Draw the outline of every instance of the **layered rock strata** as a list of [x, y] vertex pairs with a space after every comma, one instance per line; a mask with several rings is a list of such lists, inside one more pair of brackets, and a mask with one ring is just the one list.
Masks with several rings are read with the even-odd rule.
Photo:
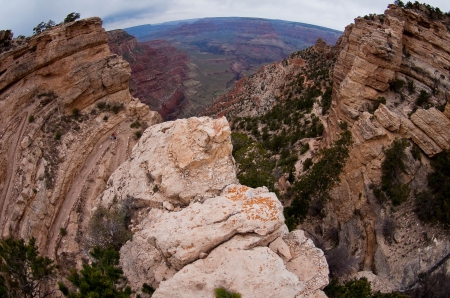
[[[415, 214], [414, 194], [427, 189], [427, 175], [430, 171], [430, 158], [449, 148], [448, 129], [450, 121], [445, 112], [448, 108], [450, 82], [447, 77], [450, 66], [450, 53], [447, 49], [450, 43], [449, 18], [443, 14], [440, 18], [431, 19], [425, 6], [407, 9], [390, 4], [384, 15], [373, 15], [355, 19], [355, 23], [348, 26], [338, 44], [339, 54], [334, 70], [333, 103], [328, 121], [327, 135], [331, 136], [323, 146], [330, 144], [338, 136], [339, 128], [334, 124], [345, 120], [351, 128], [354, 144], [339, 184], [332, 192], [333, 199], [326, 208], [326, 216], [319, 226], [325, 232], [339, 223], [339, 243], [358, 259], [358, 270], [372, 271], [381, 279], [390, 278], [390, 285], [383, 290], [404, 289], [418, 279], [418, 274], [431, 268], [449, 253], [449, 242], [441, 228], [422, 224]], [[399, 182], [408, 184], [411, 190], [409, 200], [394, 209], [383, 208], [373, 194], [373, 188], [381, 185], [381, 166], [385, 156], [384, 151], [397, 138], [410, 139], [410, 146], [406, 149], [405, 170], [397, 178]], [[395, 236], [392, 242], [384, 237], [383, 230], [389, 220], [395, 223]], [[421, 150], [420, 157], [413, 157], [412, 152], [416, 144]], [[308, 224], [303, 228], [314, 228]], [[421, 102], [420, 96], [426, 99]]]
[[133, 240], [126, 243], [121, 249], [121, 265], [133, 289], [139, 290], [144, 282], [156, 288], [155, 297], [178, 297], [182, 296], [213, 297], [215, 288], [224, 287], [245, 296], [272, 293], [274, 297], [295, 297], [299, 295], [325, 295], [320, 291], [328, 282], [328, 268], [322, 251], [314, 246], [301, 230], [289, 234], [284, 223], [283, 208], [276, 196], [264, 187], [254, 189], [238, 184], [231, 149], [230, 128], [225, 118], [213, 119], [205, 117], [178, 120], [155, 125], [147, 129], [128, 160], [113, 173], [107, 183], [108, 187], [99, 198], [99, 203], [109, 206], [127, 198], [135, 202], [146, 202], [147, 207], [133, 225]]
[[[160, 116], [131, 96], [128, 89], [130, 70], [128, 63], [110, 52], [108, 45], [108, 37], [99, 18], [91, 18], [70, 23], [58, 25], [39, 34], [27, 38], [16, 46], [0, 54], [0, 235], [27, 238], [34, 236], [43, 253], [51, 257], [58, 252], [76, 253], [79, 249], [80, 233], [87, 219], [84, 215], [91, 207], [92, 200], [102, 191], [109, 176], [120, 163], [129, 157], [135, 138], [129, 123], [137, 121], [148, 126], [161, 121]], [[64, 238], [60, 233], [61, 227], [69, 233]], [[116, 134], [115, 141], [110, 140], [111, 133]]]

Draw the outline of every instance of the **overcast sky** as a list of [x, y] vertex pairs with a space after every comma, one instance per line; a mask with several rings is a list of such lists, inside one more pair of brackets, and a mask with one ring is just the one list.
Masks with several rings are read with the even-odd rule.
[[[82, 18], [97, 16], [102, 17], [106, 30], [125, 28], [145, 24], [153, 24], [177, 20], [207, 17], [227, 17], [231, 16], [268, 18], [307, 23], [343, 31], [346, 25], [352, 23], [355, 17], [373, 13], [381, 14], [392, 1], [382, 0], [290, 0], [194, 0], [188, 1], [176, 0], [41, 0], [0, 0], [0, 29], [12, 29], [15, 36], [22, 35], [28, 36], [32, 34], [32, 29], [39, 23], [51, 19], [58, 23], [62, 21], [69, 12], [79, 12]], [[426, 3], [439, 8], [444, 12], [450, 11], [450, 0], [428, 0]]]

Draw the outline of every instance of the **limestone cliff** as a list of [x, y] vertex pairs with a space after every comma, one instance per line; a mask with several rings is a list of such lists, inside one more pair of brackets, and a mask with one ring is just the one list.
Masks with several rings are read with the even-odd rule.
[[[99, 18], [90, 18], [70, 23], [61, 24], [34, 36], [22, 40], [0, 55], [0, 235], [27, 238], [34, 236], [41, 250], [47, 255], [62, 257], [61, 252], [74, 253], [79, 251], [80, 234], [92, 206], [92, 200], [102, 191], [109, 176], [131, 153], [131, 148], [136, 142], [130, 123], [137, 121], [148, 126], [162, 121], [160, 116], [131, 96], [128, 89], [130, 70], [128, 63], [110, 52], [108, 45], [108, 37]], [[63, 240], [60, 234], [61, 227], [69, 233]], [[117, 138], [112, 142], [109, 137], [114, 132]]]
[[[425, 189], [427, 185], [426, 175], [430, 172], [429, 158], [449, 147], [448, 138], [450, 121], [446, 114], [449, 99], [450, 37], [448, 15], [431, 16], [428, 8], [423, 5], [406, 9], [391, 4], [384, 15], [373, 15], [355, 19], [355, 23], [348, 26], [337, 45], [340, 51], [334, 70], [333, 105], [328, 119], [329, 135], [334, 137], [339, 129], [337, 122], [348, 121], [355, 141], [340, 184], [333, 191], [333, 201], [329, 204], [322, 227], [340, 224], [340, 238], [359, 259], [362, 270], [371, 270], [383, 278], [389, 278], [393, 288], [400, 289], [405, 288], [417, 279], [419, 273], [428, 270], [450, 252], [450, 242], [445, 232], [439, 228], [421, 223], [415, 214], [414, 193]], [[412, 156], [413, 145], [407, 150], [406, 171], [399, 179], [404, 183], [408, 183], [411, 189], [409, 200], [394, 210], [389, 210], [381, 206], [373, 194], [373, 187], [381, 183], [381, 164], [385, 157], [383, 151], [397, 138], [409, 139], [422, 150], [421, 157], [417, 159]], [[397, 226], [394, 244], [383, 237], [383, 227], [386, 221], [392, 219]]]
[[107, 188], [99, 198], [99, 202], [107, 207], [125, 200], [143, 206], [133, 223], [134, 238], [121, 247], [121, 265], [133, 289], [140, 290], [143, 282], [157, 288], [152, 297], [214, 297], [214, 288], [223, 287], [231, 291], [241, 293], [243, 297], [264, 296], [269, 292], [271, 297], [324, 297], [322, 290], [328, 283], [328, 267], [323, 253], [300, 230], [289, 234], [284, 223], [283, 208], [276, 196], [264, 187], [253, 189], [237, 183], [230, 136], [230, 128], [225, 118], [215, 119], [204, 117], [167, 122], [149, 127], [133, 150], [131, 157], [112, 174], [107, 183]]

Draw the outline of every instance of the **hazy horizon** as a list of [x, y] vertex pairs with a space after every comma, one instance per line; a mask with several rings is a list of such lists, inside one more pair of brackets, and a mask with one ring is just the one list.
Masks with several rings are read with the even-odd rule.
[[[18, 0], [4, 3], [0, 12], [0, 29], [11, 29], [15, 36], [21, 35], [30, 36], [35, 26], [41, 22], [46, 22], [51, 19], [57, 23], [62, 22], [66, 15], [71, 12], [79, 12], [82, 18], [97, 16], [103, 18], [105, 30], [120, 29], [149, 24], [158, 24], [166, 22], [213, 17], [253, 17], [305, 23], [341, 31], [357, 17], [372, 13], [383, 14], [389, 3], [395, 1], [376, 0], [370, 1], [366, 0], [362, 1], [342, 0], [335, 1], [327, 0], [307, 1], [281, 0], [276, 2], [265, 0], [242, 0], [238, 1], [224, 0], [195, 0], [187, 2], [179, 0], [111, 0], [106, 6], [104, 1], [96, 0], [81, 0], [77, 1], [59, 0]], [[450, 10], [450, 1], [438, 0], [425, 2], [446, 12]]]

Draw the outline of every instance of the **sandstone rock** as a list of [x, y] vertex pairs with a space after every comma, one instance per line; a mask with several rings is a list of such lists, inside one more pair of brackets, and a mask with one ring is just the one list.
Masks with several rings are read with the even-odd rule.
[[312, 293], [319, 289], [323, 289], [329, 283], [328, 276], [329, 272], [327, 263], [323, 251], [315, 247], [311, 239], [307, 238], [302, 230], [296, 230], [283, 237], [286, 243], [289, 247], [292, 255], [292, 259], [287, 261], [286, 265], [287, 269], [295, 274], [306, 286], [306, 292]]
[[366, 140], [367, 140], [375, 138], [386, 135], [385, 131], [384, 130], [378, 123], [379, 122], [373, 122], [371, 119], [372, 115], [368, 114], [370, 113], [364, 112], [360, 120], [357, 122], [359, 126], [360, 132], [365, 141]]
[[[173, 278], [162, 282], [159, 287], [154, 293], [155, 297], [178, 297], [189, 294], [196, 297], [214, 297], [214, 288], [223, 287], [231, 291], [240, 293], [244, 297], [267, 296], [269, 292], [271, 297], [326, 297], [321, 290], [328, 282], [328, 274], [317, 264], [322, 264], [327, 268], [324, 256], [315, 251], [313, 243], [300, 233], [292, 233], [283, 238], [292, 240], [290, 248], [294, 250], [298, 256], [294, 262], [285, 265], [280, 257], [267, 247], [258, 247], [250, 248], [246, 245], [242, 245], [245, 241], [242, 236], [237, 236], [213, 250], [206, 259], [198, 260], [186, 266], [175, 274]], [[312, 257], [309, 261], [304, 259]]]
[[400, 117], [391, 112], [384, 104], [380, 104], [379, 108], [373, 113], [376, 117], [379, 123], [385, 128], [392, 132], [398, 131], [400, 127], [401, 123]]
[[187, 264], [197, 259], [202, 252], [208, 252], [221, 243], [226, 241], [236, 234], [255, 233], [263, 238], [275, 232], [284, 223], [284, 219], [281, 204], [273, 193], [269, 193], [266, 188], [251, 189], [244, 186], [232, 185], [227, 187], [220, 196], [208, 199], [202, 203], [196, 202], [176, 213], [166, 213], [154, 214], [141, 224], [142, 235], [160, 251], [171, 266], [178, 270]]
[[422, 109], [418, 109], [415, 113], [411, 115], [411, 121], [423, 131], [429, 137], [434, 140], [439, 147], [443, 149], [450, 149], [450, 120], [443, 113], [438, 110], [434, 108], [431, 108], [427, 110]]
[[198, 260], [193, 263], [186, 266], [181, 270], [175, 274], [173, 278], [162, 282], [159, 287], [152, 296], [156, 298], [161, 297], [214, 297], [214, 288], [223, 287], [230, 291], [239, 293], [244, 297], [267, 296], [269, 292], [272, 297], [295, 297], [306, 290], [304, 284], [292, 273], [287, 270], [282, 260], [273, 251], [266, 247], [257, 247], [250, 250], [229, 249], [224, 244], [211, 252], [206, 259]]
[[171, 202], [165, 201], [163, 202], [163, 206], [166, 210], [173, 211], [174, 209], [174, 208], [173, 204], [169, 203]]
[[167, 122], [151, 127], [145, 131], [137, 145], [133, 150], [130, 160], [121, 165], [119, 169], [111, 176], [108, 182], [109, 188], [100, 199], [110, 204], [115, 196], [123, 199], [131, 197], [154, 202], [161, 202], [168, 200], [178, 204], [188, 204], [192, 199], [200, 200], [215, 196], [227, 185], [237, 182], [234, 172], [234, 163], [231, 155], [230, 128], [225, 118], [213, 120], [208, 117], [183, 119], [175, 122]]
[[[107, 43], [108, 37], [99, 18], [90, 18], [56, 26], [23, 40], [0, 54], [0, 199], [0, 236], [10, 235], [27, 239], [34, 236], [42, 253], [54, 258], [58, 251], [76, 255], [80, 251], [79, 244], [75, 239], [79, 229], [86, 226], [89, 216], [85, 216], [92, 207], [94, 198], [104, 190], [105, 182], [116, 167], [130, 156], [131, 149], [136, 141], [129, 124], [137, 120], [149, 126], [162, 120], [157, 114], [131, 97], [128, 84], [130, 69], [127, 63], [109, 51]], [[62, 242], [59, 230], [66, 226], [68, 233]], [[118, 137], [112, 143], [109, 137], [114, 131]], [[62, 133], [60, 140], [55, 140], [55, 131]], [[107, 105], [117, 107], [117, 113], [111, 111]], [[103, 102], [103, 109], [97, 107], [98, 102]], [[34, 121], [28, 121], [33, 114]], [[78, 116], [71, 115], [77, 110]]]
[[280, 236], [276, 240], [271, 243], [270, 242], [269, 248], [273, 250], [272, 251], [280, 255], [284, 259], [288, 261], [292, 259], [292, 258], [289, 247]]

